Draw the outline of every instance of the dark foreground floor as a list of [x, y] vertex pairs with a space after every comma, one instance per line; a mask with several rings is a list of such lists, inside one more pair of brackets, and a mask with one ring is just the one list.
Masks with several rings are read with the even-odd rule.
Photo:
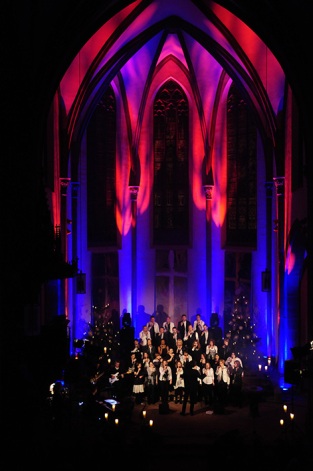
[[[309, 392], [292, 388], [285, 392], [275, 386], [272, 391], [261, 391], [251, 383], [245, 390], [242, 408], [227, 405], [223, 414], [216, 410], [210, 410], [202, 403], [196, 404], [194, 415], [180, 416], [182, 405], [169, 402], [169, 413], [163, 414], [158, 405], [135, 405], [132, 397], [128, 397], [112, 411], [105, 403], [88, 404], [75, 402], [66, 405], [55, 418], [48, 398], [31, 398], [22, 395], [5, 427], [3, 425], [4, 445], [3, 462], [7, 462], [6, 471], [23, 469], [29, 466], [33, 469], [80, 470], [90, 469], [96, 466], [105, 469], [123, 467], [128, 470], [143, 469], [147, 471], [178, 469], [183, 470], [208, 469], [212, 466], [232, 470], [289, 470], [313, 464], [313, 443]], [[290, 420], [290, 412], [294, 412], [294, 419]], [[287, 404], [287, 412], [282, 408]], [[284, 426], [279, 422], [284, 419]]]

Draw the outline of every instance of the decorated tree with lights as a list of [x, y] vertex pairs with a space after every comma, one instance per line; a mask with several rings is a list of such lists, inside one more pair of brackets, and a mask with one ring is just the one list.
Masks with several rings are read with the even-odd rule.
[[93, 324], [88, 324], [89, 329], [85, 334], [89, 345], [94, 351], [97, 357], [103, 354], [105, 348], [105, 353], [112, 358], [118, 354], [120, 346], [119, 316], [116, 320], [116, 312], [113, 308], [112, 312], [108, 310], [108, 304], [103, 308], [99, 308], [93, 305], [93, 316], [94, 320]]
[[245, 365], [252, 364], [258, 360], [257, 346], [259, 339], [255, 332], [255, 325], [251, 317], [249, 301], [247, 297], [241, 293], [235, 295], [231, 317], [228, 323], [228, 333], [226, 334], [233, 346], [233, 350], [242, 360]]

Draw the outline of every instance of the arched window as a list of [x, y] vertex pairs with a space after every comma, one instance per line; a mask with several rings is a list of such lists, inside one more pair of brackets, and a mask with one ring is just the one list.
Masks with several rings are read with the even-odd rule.
[[257, 241], [257, 168], [256, 164], [257, 146], [257, 132], [252, 113], [236, 87], [233, 84], [230, 89], [228, 99], [227, 122], [227, 213], [225, 247], [238, 247], [256, 249]]
[[189, 244], [189, 189], [188, 166], [188, 105], [186, 96], [180, 86], [171, 79], [159, 90], [154, 103], [154, 134], [153, 138], [154, 148], [154, 173], [153, 240], [154, 246], [180, 246]]
[[229, 91], [227, 113], [227, 213], [224, 245], [226, 249], [225, 254], [225, 297], [224, 304], [225, 308], [224, 319], [226, 332], [233, 313], [234, 302], [239, 294], [244, 295], [246, 300], [250, 300], [252, 251], [256, 249], [257, 241], [257, 130], [251, 110], [240, 94], [236, 86], [232, 85]]
[[[113, 308], [119, 310], [119, 287], [118, 258], [119, 238], [116, 221], [116, 104], [113, 89], [109, 87], [98, 104], [90, 120], [87, 131], [87, 237], [88, 249], [92, 252], [91, 261], [91, 286], [94, 322], [99, 315], [103, 321]], [[105, 307], [110, 304], [110, 311]]]
[[156, 248], [156, 268], [155, 303], [164, 305], [166, 311], [171, 313], [177, 323], [182, 313], [187, 311], [187, 247], [189, 243], [189, 190], [188, 145], [189, 114], [187, 98], [179, 85], [170, 79], [159, 91], [154, 101], [154, 172], [153, 243]]
[[88, 126], [87, 133], [87, 184], [88, 188], [87, 197], [88, 231], [88, 249], [103, 247], [117, 247], [118, 243], [118, 234], [116, 222], [116, 193], [115, 189], [116, 169], [116, 108], [114, 92], [110, 86], [96, 108]]

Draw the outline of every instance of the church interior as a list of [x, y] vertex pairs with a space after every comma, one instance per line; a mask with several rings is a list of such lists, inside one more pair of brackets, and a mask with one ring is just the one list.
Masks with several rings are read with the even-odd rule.
[[[165, 0], [50, 2], [45, 0], [37, 4], [25, 0], [18, 10], [6, 4], [3, 19], [3, 108], [4, 251], [2, 371], [3, 413], [10, 404], [8, 436], [26, 435], [33, 414], [39, 413], [35, 403], [48, 395], [49, 385], [62, 377], [65, 366], [100, 336], [100, 348], [108, 335], [108, 324], [117, 332], [130, 329], [131, 339], [137, 338], [152, 314], [159, 315], [160, 307], [177, 326], [184, 313], [192, 321], [198, 313], [211, 329], [213, 316], [224, 337], [230, 336], [256, 373], [260, 363], [271, 367], [275, 401], [283, 404], [286, 393], [292, 405], [304, 399], [300, 441], [306, 443], [305, 437], [312, 437], [313, 407], [312, 354], [313, 348], [312, 287], [312, 151], [312, 102], [310, 66], [310, 14], [307, 2]], [[140, 422], [139, 435], [143, 447], [171, 432], [171, 447], [181, 444], [172, 427], [174, 415], [158, 417], [155, 410], [153, 420], [162, 419], [158, 436]], [[128, 451], [131, 446], [126, 429], [118, 434], [113, 427], [95, 434], [97, 448], [104, 436], [115, 450], [116, 440]], [[188, 438], [194, 433], [205, 448], [208, 415], [200, 414], [188, 419]], [[240, 416], [251, 413], [248, 423], [250, 452], [256, 442], [255, 417], [250, 398]], [[271, 399], [264, 414], [264, 434], [276, 409]], [[55, 448], [75, 433], [72, 428], [53, 442]], [[226, 420], [220, 433], [231, 434], [237, 425]], [[74, 451], [74, 439], [66, 462], [60, 469], [70, 469]], [[269, 454], [273, 464], [266, 469], [280, 469], [273, 450]], [[274, 442], [286, 455], [287, 441]], [[215, 417], [217, 430], [224, 418]], [[82, 426], [79, 440], [87, 439]], [[198, 419], [198, 429], [189, 423]], [[310, 455], [307, 447], [300, 458]], [[28, 439], [25, 453], [34, 440]], [[43, 446], [36, 428], [36, 440]]]

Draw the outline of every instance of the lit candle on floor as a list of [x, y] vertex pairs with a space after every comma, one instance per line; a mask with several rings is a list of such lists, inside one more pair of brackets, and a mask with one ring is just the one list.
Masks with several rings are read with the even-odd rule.
[[150, 420], [149, 422], [149, 426], [152, 427], [153, 425], [153, 420]]
[[119, 421], [119, 420], [117, 417], [115, 420], [115, 424], [118, 425]]
[[144, 419], [145, 417], [146, 419], [146, 411], [145, 409], [142, 413]]
[[105, 419], [108, 420], [108, 414], [107, 411], [104, 415]]
[[258, 366], [259, 371], [261, 371], [262, 367], [262, 365], [260, 363]]
[[284, 412], [287, 412], [287, 405], [283, 405], [283, 408]]
[[116, 406], [115, 404], [112, 404], [112, 410], [114, 413]]
[[290, 419], [293, 420], [294, 418], [294, 414], [292, 413], [290, 413]]

